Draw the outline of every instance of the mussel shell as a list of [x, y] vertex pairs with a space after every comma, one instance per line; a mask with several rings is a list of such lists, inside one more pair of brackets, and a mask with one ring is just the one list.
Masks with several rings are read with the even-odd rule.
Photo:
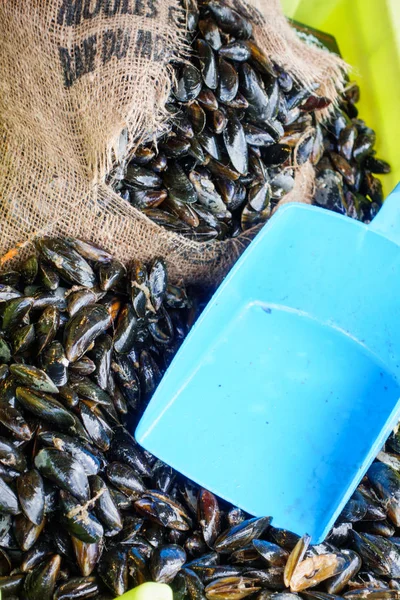
[[206, 115], [203, 109], [197, 101], [194, 101], [188, 105], [186, 110], [193, 126], [193, 129], [197, 136], [199, 134], [203, 131], [206, 123]]
[[60, 283], [60, 278], [59, 274], [45, 263], [40, 262], [39, 267], [39, 274], [41, 283], [46, 289], [54, 291], [59, 287]]
[[96, 370], [93, 377], [99, 387], [104, 390], [107, 390], [109, 377], [111, 366], [111, 358], [113, 346], [112, 338], [109, 335], [105, 334], [98, 337], [96, 340], [93, 350], [91, 350], [90, 355], [96, 366]]
[[60, 450], [52, 448], [43, 448], [35, 457], [35, 465], [42, 475], [57, 484], [63, 490], [65, 490], [82, 502], [89, 500], [89, 485], [87, 476], [83, 467], [77, 460], [70, 455]]
[[141, 479], [131, 467], [125, 464], [118, 462], [110, 462], [107, 466], [106, 471], [108, 479], [114, 486], [125, 494], [130, 497], [139, 497], [141, 493], [145, 492], [146, 489]]
[[283, 164], [289, 158], [291, 153], [291, 149], [289, 146], [282, 144], [273, 144], [261, 148], [261, 152], [262, 158], [267, 167], [277, 167]]
[[112, 261], [112, 255], [104, 249], [98, 246], [92, 242], [85, 241], [78, 238], [67, 237], [66, 239], [71, 246], [82, 256], [87, 260], [90, 260], [99, 263], [106, 263]]
[[107, 310], [103, 305], [97, 304], [82, 307], [70, 320], [65, 327], [64, 336], [64, 346], [67, 359], [71, 362], [79, 359], [88, 349], [97, 336], [104, 332], [110, 326], [111, 322], [110, 316]]
[[89, 406], [89, 401], [82, 401], [79, 405], [80, 416], [85, 429], [92, 441], [100, 450], [105, 451], [109, 448], [112, 436], [112, 431], [106, 423], [104, 419], [99, 415], [99, 410], [95, 411], [94, 407]]
[[96, 597], [99, 595], [99, 589], [95, 577], [74, 577], [63, 583], [57, 588], [54, 594], [54, 600], [74, 600], [80, 598], [85, 599]]
[[195, 49], [199, 58], [200, 68], [204, 82], [208, 88], [215, 90], [218, 85], [218, 72], [215, 55], [212, 49], [208, 43], [200, 38], [198, 38], [195, 43]]
[[251, 37], [252, 33], [252, 26], [249, 20], [242, 16], [236, 10], [219, 0], [211, 0], [207, 5], [213, 16], [222, 30], [223, 31], [232, 35], [239, 39], [247, 39]]
[[40, 392], [51, 393], [53, 394], [58, 393], [58, 389], [44, 371], [32, 365], [16, 364], [10, 365], [10, 370], [15, 379], [19, 384]]
[[235, 97], [238, 91], [239, 87], [239, 79], [238, 74], [234, 66], [227, 61], [220, 57], [218, 63], [219, 80], [218, 93], [218, 97], [220, 101], [224, 103], [232, 101]]
[[188, 64], [184, 66], [180, 75], [175, 93], [176, 98], [181, 102], [187, 102], [196, 98], [201, 91], [202, 83], [201, 73], [192, 65]]
[[28, 551], [36, 542], [44, 528], [45, 524], [45, 517], [43, 517], [41, 523], [38, 525], [30, 521], [25, 515], [21, 513], [14, 518], [14, 534], [19, 546], [23, 552]]
[[44, 349], [47, 346], [54, 340], [60, 325], [60, 315], [59, 310], [55, 307], [49, 306], [42, 313], [38, 320], [35, 328], [37, 344], [37, 351], [39, 355]]
[[150, 571], [152, 578], [155, 582], [168, 584], [173, 580], [183, 565], [186, 561], [186, 552], [179, 546], [175, 544], [171, 544], [155, 549], [152, 554], [150, 564]]
[[217, 552], [222, 553], [232, 552], [232, 551], [247, 545], [254, 539], [258, 538], [268, 526], [271, 520], [269, 517], [262, 517], [249, 519], [223, 532], [217, 539], [214, 546]]
[[120, 513], [115, 501], [112, 496], [107, 486], [101, 477], [96, 475], [90, 478], [90, 484], [93, 496], [99, 495], [95, 507], [95, 511], [98, 518], [105, 528], [105, 535], [112, 536], [119, 532], [123, 526], [123, 521]]
[[62, 240], [58, 238], [42, 238], [36, 241], [36, 247], [41, 255], [64, 279], [73, 284], [77, 284], [86, 287], [93, 287], [96, 283], [96, 277], [94, 271], [87, 262], [66, 240]]
[[41, 432], [39, 436], [40, 441], [61, 451], [69, 454], [81, 464], [87, 476], [88, 475], [95, 475], [99, 472], [101, 465], [100, 460], [77, 439], [62, 433], [54, 432]]
[[400, 477], [399, 473], [386, 464], [379, 462], [375, 462], [370, 468], [367, 475], [369, 480], [374, 488], [381, 498], [385, 501], [391, 521], [398, 527], [400, 526]]
[[152, 477], [152, 471], [149, 463], [143, 451], [130, 434], [125, 429], [121, 428], [115, 432], [108, 455], [109, 460], [125, 463], [137, 472], [141, 477]]
[[0, 511], [8, 515], [17, 515], [20, 511], [17, 497], [11, 488], [0, 478]]
[[224, 577], [214, 580], [205, 587], [205, 595], [208, 600], [219, 600], [223, 598], [239, 598], [241, 599], [253, 594], [261, 589], [260, 585], [257, 585], [258, 582], [254, 579], [244, 576], [227, 576], [229, 577]]
[[10, 285], [4, 284], [5, 283], [0, 283], [0, 303], [8, 302], [9, 301], [13, 299], [19, 298], [22, 296], [21, 292], [20, 292]]
[[63, 405], [50, 395], [39, 392], [34, 392], [29, 388], [21, 387], [17, 387], [16, 392], [16, 396], [19, 403], [28, 411], [36, 416], [57, 426], [66, 431], [73, 430], [75, 423], [75, 418]]
[[[138, 188], [149, 189], [156, 189], [160, 187], [162, 182], [161, 178], [154, 172], [148, 168], [147, 168], [130, 163], [128, 166], [125, 178], [128, 183], [133, 185]], [[111, 271], [113, 273], [115, 273], [115, 264]], [[117, 266], [117, 272], [119, 272], [119, 268]], [[104, 266], [108, 265], [105, 262]], [[105, 272], [110, 273], [109, 270]]]
[[23, 472], [26, 470], [27, 464], [26, 458], [24, 452], [20, 449], [10, 440], [0, 436], [0, 462], [7, 467], [11, 467], [15, 470], [19, 472]]
[[223, 137], [229, 157], [234, 168], [242, 175], [246, 174], [248, 170], [248, 149], [244, 130], [241, 123], [236, 116], [231, 116], [228, 121], [227, 125], [223, 132]]
[[104, 548], [104, 541], [101, 537], [99, 541], [92, 543], [85, 542], [71, 535], [72, 544], [76, 560], [79, 566], [81, 573], [85, 578], [91, 575], [99, 561]]
[[198, 24], [200, 32], [201, 32], [204, 38], [213, 49], [213, 50], [218, 51], [222, 45], [221, 37], [219, 28], [215, 22], [212, 18], [207, 18], [200, 20]]
[[127, 549], [119, 547], [113, 547], [103, 553], [98, 568], [98, 574], [107, 587], [117, 596], [124, 594], [128, 588], [128, 578]]
[[60, 569], [61, 563], [61, 557], [58, 555], [54, 555], [49, 559], [40, 564], [27, 574], [24, 584], [24, 595], [27, 600], [52, 600], [53, 594]]
[[16, 598], [15, 594], [18, 594], [22, 587], [24, 581], [25, 575], [23, 572], [22, 574], [16, 574], [5, 576], [0, 577], [0, 592], [4, 598], [10, 597]]
[[93, 290], [89, 289], [80, 289], [68, 295], [67, 304], [67, 309], [70, 317], [72, 317], [77, 313], [79, 309], [90, 304], [94, 304], [98, 298], [98, 296]]
[[19, 476], [17, 483], [18, 498], [23, 512], [30, 521], [39, 527], [43, 521], [45, 506], [45, 497], [43, 481], [41, 476], [35, 468]]
[[2, 327], [5, 332], [10, 332], [15, 327], [24, 324], [24, 319], [30, 311], [34, 303], [34, 299], [30, 297], [23, 297], [21, 298], [15, 298], [6, 302], [3, 313], [2, 323]]
[[217, 498], [210, 492], [202, 488], [199, 493], [197, 505], [198, 520], [202, 529], [204, 540], [209, 547], [213, 547], [215, 541], [220, 533], [221, 525], [221, 513], [219, 507]]
[[29, 426], [21, 412], [17, 409], [11, 406], [6, 405], [4, 406], [0, 406], [0, 423], [10, 431], [13, 435], [16, 438], [23, 441], [26, 441], [30, 440], [32, 436], [32, 432]]
[[98, 542], [102, 539], [104, 532], [103, 527], [94, 515], [86, 509], [84, 509], [72, 495], [62, 489], [60, 492], [60, 501], [63, 512], [62, 520], [71, 535], [86, 543], [94, 543]]
[[193, 203], [197, 201], [197, 195], [193, 186], [189, 180], [182, 167], [177, 163], [172, 163], [165, 172], [163, 177], [163, 181], [167, 188], [170, 196], [186, 203]]
[[112, 364], [112, 368], [115, 373], [116, 379], [121, 391], [129, 405], [135, 410], [140, 400], [140, 387], [138, 377], [134, 366], [130, 358], [125, 355], [115, 355]]

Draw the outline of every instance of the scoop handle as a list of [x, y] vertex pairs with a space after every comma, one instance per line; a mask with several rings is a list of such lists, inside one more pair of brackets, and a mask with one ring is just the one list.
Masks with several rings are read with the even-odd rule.
[[371, 230], [383, 235], [396, 244], [400, 245], [400, 182], [386, 199], [377, 215], [372, 221], [369, 226]]

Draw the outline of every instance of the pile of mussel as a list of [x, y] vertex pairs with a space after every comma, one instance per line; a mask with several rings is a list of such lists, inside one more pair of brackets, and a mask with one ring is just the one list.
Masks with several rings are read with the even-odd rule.
[[318, 84], [311, 90], [301, 86], [266, 56], [252, 38], [252, 24], [247, 18], [218, 0], [201, 3], [199, 11], [193, 2], [187, 2], [189, 28], [193, 50], [191, 62], [177, 69], [177, 83], [167, 104], [171, 117], [171, 130], [154, 142], [150, 141], [139, 146], [125, 168], [119, 167], [115, 188], [124, 198], [158, 224], [193, 240], [202, 241], [235, 237], [250, 228], [266, 221], [279, 201], [293, 189], [296, 168], [309, 160], [317, 169], [315, 204], [367, 222], [374, 217], [382, 202], [382, 185], [372, 174], [390, 172], [390, 165], [374, 157], [375, 133], [357, 118], [356, 102], [359, 98], [359, 90], [356, 84], [349, 84], [329, 123], [320, 126], [316, 118], [316, 111], [329, 107], [330, 100], [318, 94]]
[[155, 222], [190, 239], [202, 241], [232, 237], [266, 220], [279, 200], [294, 188], [294, 167], [310, 159], [316, 164], [323, 153], [322, 130], [314, 128], [314, 112], [330, 105], [329, 100], [295, 83], [290, 75], [271, 62], [252, 39], [252, 24], [247, 18], [218, 0], [211, 0], [202, 5], [199, 12], [191, 1], [188, 5], [188, 24], [192, 40], [192, 61], [177, 69], [177, 84], [167, 104], [171, 117], [172, 130], [157, 140], [157, 144], [150, 142], [138, 147], [116, 185], [118, 192]]
[[111, 599], [148, 580], [171, 584], [175, 600], [240, 600], [247, 597], [257, 600], [300, 600], [335, 600], [341, 593], [345, 599], [400, 600], [400, 538], [395, 536], [400, 523], [400, 433], [393, 434], [342, 513], [326, 542], [312, 547], [309, 539], [274, 527], [269, 517], [255, 518], [202, 489], [138, 446], [131, 434], [159, 380], [196, 317], [203, 300], [183, 288], [169, 284], [164, 263], [160, 258], [147, 266], [135, 262], [129, 272], [107, 252], [82, 240], [45, 238], [37, 241], [38, 257], [29, 257], [18, 270], [0, 274], [1, 329], [0, 334], [0, 587], [3, 597], [27, 600]]
[[383, 199], [382, 185], [380, 181], [374, 174], [386, 174], [390, 172], [390, 165], [386, 162], [375, 157], [374, 147], [376, 136], [374, 131], [366, 125], [364, 121], [358, 118], [358, 111], [356, 105], [360, 95], [359, 87], [354, 83], [349, 83], [341, 98], [340, 106], [334, 111], [330, 120], [323, 128], [324, 152], [316, 166], [316, 185], [314, 203], [320, 206], [365, 222], [371, 221], [380, 209]]

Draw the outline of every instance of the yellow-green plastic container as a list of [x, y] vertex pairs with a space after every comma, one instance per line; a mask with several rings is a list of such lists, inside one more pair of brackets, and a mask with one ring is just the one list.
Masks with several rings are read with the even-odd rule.
[[360, 118], [364, 119], [369, 127], [374, 128], [377, 134], [376, 150], [379, 157], [388, 161], [392, 167], [392, 173], [381, 177], [386, 195], [392, 190], [400, 179], [400, 0], [281, 0], [286, 16], [335, 36], [343, 58], [353, 67], [352, 79], [357, 80], [361, 90], [361, 98], [358, 105]]

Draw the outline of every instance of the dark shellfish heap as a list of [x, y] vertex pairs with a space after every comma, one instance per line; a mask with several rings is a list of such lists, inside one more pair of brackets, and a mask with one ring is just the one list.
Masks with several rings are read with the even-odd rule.
[[318, 125], [314, 113], [328, 106], [330, 100], [309, 90], [296, 84], [288, 74], [270, 61], [253, 40], [251, 21], [217, 0], [210, 0], [197, 12], [192, 3], [188, 2], [188, 23], [192, 38], [192, 61], [177, 71], [177, 85], [167, 105], [171, 115], [172, 130], [159, 138], [156, 145], [150, 142], [139, 146], [126, 168], [119, 169], [121, 179], [114, 186], [121, 195], [155, 222], [192, 240], [203, 241], [233, 237], [250, 228], [267, 220], [276, 204], [293, 188], [295, 167], [310, 161], [318, 170], [314, 203], [368, 222], [377, 211], [382, 201], [382, 185], [371, 173], [389, 173], [390, 165], [374, 158], [375, 133], [357, 118], [358, 86], [349, 84], [341, 104], [328, 127]]
[[139, 447], [126, 428], [128, 416], [134, 427], [158, 381], [197, 314], [184, 288], [169, 285], [163, 260], [155, 260], [148, 268], [136, 262], [128, 275], [126, 268], [98, 247], [70, 238], [38, 240], [39, 259], [29, 257], [18, 270], [0, 275], [0, 307], [2, 319], [0, 338], [0, 589], [4, 597], [29, 600], [110, 599], [145, 581], [171, 583], [175, 600], [238, 600], [250, 596], [256, 600], [336, 600], [339, 594], [348, 599], [400, 600], [400, 539], [396, 535], [400, 522], [400, 434], [393, 435], [346, 507], [325, 543], [310, 547], [310, 540], [271, 526], [269, 517], [253, 518], [197, 486]]
[[294, 187], [294, 165], [300, 165], [310, 158], [315, 164], [323, 154], [322, 130], [313, 128], [315, 111], [329, 106], [329, 100], [295, 84], [290, 76], [272, 63], [252, 39], [252, 26], [249, 20], [217, 0], [211, 0], [198, 13], [189, 5], [189, 28], [191, 32], [193, 54], [191, 63], [177, 70], [177, 84], [167, 104], [171, 116], [172, 130], [158, 139], [157, 147], [151, 143], [141, 145], [136, 151], [116, 187], [120, 194], [158, 224], [193, 240], [202, 241], [232, 237], [266, 220], [279, 200]]
[[375, 157], [374, 146], [376, 138], [375, 132], [365, 124], [363, 120], [359, 119], [356, 104], [359, 99], [359, 89], [356, 83], [350, 83], [343, 94], [339, 108], [335, 110], [329, 123], [323, 129], [324, 147], [324, 153], [316, 166], [316, 186], [314, 200], [315, 204], [368, 223], [377, 214], [382, 204], [383, 198], [382, 183], [373, 174], [386, 174], [390, 172], [390, 165], [386, 162]]

